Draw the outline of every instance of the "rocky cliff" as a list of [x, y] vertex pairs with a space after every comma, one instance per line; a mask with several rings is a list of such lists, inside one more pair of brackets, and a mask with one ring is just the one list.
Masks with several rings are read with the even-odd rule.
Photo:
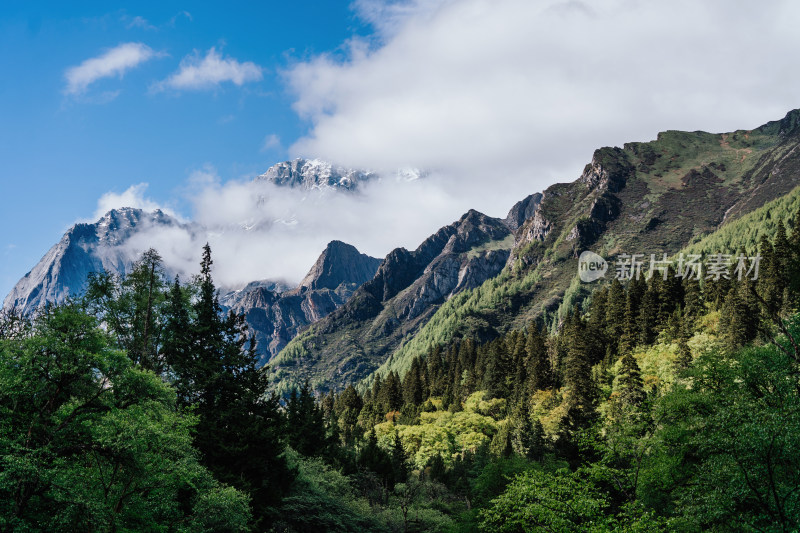
[[6, 297], [3, 304], [4, 309], [13, 309], [25, 314], [33, 313], [48, 303], [59, 303], [71, 296], [78, 296], [85, 290], [88, 274], [95, 272], [101, 272], [105, 270], [123, 275], [129, 270], [132, 263], [144, 250], [131, 245], [131, 240], [139, 231], [160, 228], [166, 229], [181, 226], [192, 232], [192, 227], [183, 224], [159, 210], [148, 212], [132, 208], [122, 208], [109, 211], [95, 223], [80, 223], [75, 225], [51, 248], [34, 268], [23, 277]]
[[278, 381], [288, 374], [300, 380], [307, 378], [323, 386], [333, 380], [349, 382], [374, 370], [403, 339], [414, 334], [430, 317], [440, 305], [456, 294], [476, 287], [499, 273], [507, 262], [508, 250], [512, 243], [511, 232], [504, 222], [472, 210], [455, 222], [442, 228], [426, 240], [413, 252], [400, 247], [387, 255], [374, 277], [355, 292], [346, 304], [312, 326], [289, 344], [273, 362], [273, 378]]
[[357, 289], [367, 280], [374, 276], [381, 261], [361, 253], [354, 247], [340, 241], [331, 241], [298, 287], [290, 289], [273, 282], [255, 282], [238, 291], [234, 291], [222, 296], [219, 301], [227, 309], [244, 314], [257, 342], [257, 348], [262, 357], [262, 363], [268, 363], [303, 328], [320, 320], [346, 303]]

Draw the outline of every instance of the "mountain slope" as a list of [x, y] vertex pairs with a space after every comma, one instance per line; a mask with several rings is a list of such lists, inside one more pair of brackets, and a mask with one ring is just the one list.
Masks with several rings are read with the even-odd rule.
[[770, 122], [758, 128], [721, 134], [670, 131], [659, 134], [655, 141], [597, 150], [579, 179], [569, 184], [555, 184], [546, 190], [536, 212], [516, 233], [509, 265], [498, 278], [448, 301], [415, 337], [390, 356], [378, 372], [407, 369], [412, 358], [425, 353], [429, 346], [449, 343], [455, 338], [473, 337], [493, 330], [500, 332], [522, 327], [533, 319], [553, 324], [575, 303], [583, 299], [594, 287], [577, 279], [577, 255], [587, 248], [612, 260], [623, 253], [671, 255], [724, 225], [793, 190], [800, 182], [800, 110], [792, 110], [782, 120]]
[[[506, 266], [498, 276], [450, 298], [400, 342], [389, 342], [380, 355], [385, 358], [379, 372], [406, 369], [414, 357], [426, 353], [429, 347], [465, 337], [487, 339], [537, 319], [553, 325], [573, 303], [581, 301], [593, 288], [577, 279], [577, 256], [587, 248], [613, 260], [622, 253], [674, 254], [688, 244], [717, 230], [720, 226], [790, 192], [800, 181], [800, 111], [791, 111], [785, 118], [754, 129], [722, 134], [669, 131], [661, 133], [655, 141], [598, 149], [576, 182], [552, 185], [540, 195], [525, 199], [512, 209], [507, 221], [512, 228], [526, 217], [516, 230]], [[323, 360], [332, 355], [328, 347], [334, 338], [348, 338], [353, 330], [350, 322], [333, 313], [325, 324], [327, 333], [321, 339], [316, 329], [298, 338], [278, 359]], [[322, 388], [331, 385], [320, 374], [310, 373], [308, 364], [284, 373], [278, 378], [314, 377]], [[339, 373], [339, 386], [366, 376], [368, 364], [359, 370]]]
[[[191, 233], [201, 232], [213, 228], [202, 228], [195, 224], [182, 224], [159, 210], [151, 214], [139, 209], [121, 208], [110, 211], [94, 224], [78, 223], [66, 233], [59, 243], [52, 247], [32, 270], [18, 282], [4, 301], [4, 308], [16, 307], [18, 311], [25, 313], [33, 312], [48, 302], [61, 302], [68, 296], [81, 294], [85, 286], [86, 276], [91, 272], [106, 270], [123, 275], [143, 250], [126, 245], [137, 232], [180, 226]], [[256, 182], [265, 181], [282, 187], [329, 191], [348, 192], [355, 190], [359, 184], [377, 177], [375, 173], [340, 167], [318, 160], [295, 159], [273, 165], [263, 174], [255, 178]], [[410, 174], [404, 179], [413, 179]]]
[[305, 287], [312, 290], [325, 288], [334, 290], [342, 283], [361, 285], [372, 278], [375, 274], [382, 260], [358, 253], [357, 248], [337, 240], [330, 242], [308, 273], [299, 284], [300, 287]]
[[374, 276], [380, 264], [381, 260], [359, 253], [355, 247], [338, 241], [331, 241], [297, 288], [285, 290], [272, 284], [253, 282], [243, 289], [223, 296], [220, 301], [225, 308], [244, 314], [257, 342], [257, 348], [263, 363], [268, 363], [302, 328], [323, 318], [346, 303], [358, 287]]
[[273, 379], [279, 383], [285, 376], [294, 381], [308, 378], [316, 385], [323, 386], [331, 381], [348, 382], [359, 379], [376, 368], [405, 337], [412, 335], [428, 320], [438, 306], [454, 295], [479, 285], [499, 272], [507, 262], [511, 233], [504, 222], [471, 210], [459, 220], [442, 228], [411, 252], [401, 248], [393, 250], [384, 260], [374, 277], [357, 290], [346, 304], [295, 338], [273, 361]]
[[95, 223], [80, 223], [75, 225], [51, 248], [34, 268], [21, 279], [4, 300], [3, 309], [15, 309], [24, 314], [35, 312], [48, 303], [60, 303], [68, 297], [82, 294], [86, 287], [87, 275], [105, 270], [124, 275], [143, 250], [138, 250], [128, 245], [131, 239], [137, 232], [154, 228], [165, 229], [181, 226], [191, 231], [191, 226], [183, 224], [159, 210], [148, 212], [132, 208], [122, 208], [109, 211]]

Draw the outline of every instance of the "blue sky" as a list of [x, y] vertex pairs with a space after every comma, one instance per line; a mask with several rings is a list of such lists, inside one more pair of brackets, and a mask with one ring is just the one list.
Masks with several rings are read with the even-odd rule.
[[[755, 127], [800, 106], [800, 70], [795, 51], [800, 49], [800, 3], [789, 0], [764, 1], [756, 10], [744, 0], [676, 0], [669, 2], [621, 0], [355, 0], [351, 2], [276, 1], [228, 3], [139, 2], [112, 6], [107, 2], [3, 2], [0, 6], [0, 221], [0, 295], [4, 295], [77, 220], [89, 220], [111, 206], [163, 207], [207, 226], [231, 227], [246, 217], [277, 218], [285, 209], [300, 220], [299, 230], [252, 232], [245, 236], [209, 237], [225, 250], [214, 262], [229, 283], [272, 277], [299, 280], [329, 239], [338, 238], [380, 258], [397, 245], [414, 248], [422, 239], [471, 208], [502, 217], [515, 201], [554, 182], [575, 180], [595, 148], [651, 139], [665, 129], [721, 131]], [[431, 176], [412, 185], [376, 185], [353, 197], [317, 199], [276, 195], [269, 203], [270, 212], [248, 212], [243, 206], [254, 197], [247, 184], [272, 164], [296, 156], [317, 157], [344, 165], [386, 171], [407, 167], [429, 169]], [[173, 260], [195, 263], [194, 255]], [[184, 249], [200, 249], [192, 241]]]
[[[92, 217], [99, 197], [109, 191], [123, 191], [133, 184], [148, 183], [147, 195], [185, 211], [178, 191], [192, 171], [209, 164], [229, 178], [261, 173], [270, 165], [287, 157], [286, 146], [302, 134], [307, 126], [294, 112], [280, 73], [287, 65], [324, 51], [336, 51], [347, 38], [366, 29], [344, 2], [246, 2], [220, 9], [218, 3], [138, 2], [127, 8], [109, 9], [109, 2], [39, 2], [3, 2], [0, 11], [0, 63], [4, 78], [0, 83], [0, 162], [0, 221], [5, 229], [1, 238], [0, 293], [4, 294], [78, 218]], [[259, 66], [261, 78], [239, 84], [224, 80], [203, 87], [154, 90], [153, 85], [179, 70], [182, 59], [195, 54], [204, 59], [212, 47], [221, 58]], [[151, 50], [153, 56], [123, 71], [99, 78], [77, 93], [69, 93], [66, 70], [127, 43], [142, 44]]]

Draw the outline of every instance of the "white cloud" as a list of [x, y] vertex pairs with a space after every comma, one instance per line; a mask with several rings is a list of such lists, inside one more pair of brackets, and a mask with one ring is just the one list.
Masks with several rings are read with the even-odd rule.
[[67, 85], [64, 91], [70, 95], [79, 95], [85, 92], [90, 85], [100, 79], [115, 76], [122, 77], [125, 72], [152, 58], [156, 55], [152, 49], [143, 43], [130, 42], [121, 44], [96, 57], [85, 60], [80, 65], [68, 68], [65, 73]]
[[800, 48], [800, 36], [793, 24], [800, 16], [800, 4], [787, 0], [770, 2], [754, 10], [749, 2], [678, 0], [670, 3], [621, 0], [532, 2], [528, 0], [473, 0], [392, 2], [358, 1], [359, 15], [376, 26], [380, 38], [350, 43], [349, 58], [325, 54], [294, 64], [285, 77], [295, 96], [294, 110], [311, 122], [310, 133], [291, 148], [292, 154], [333, 160], [348, 166], [376, 168], [423, 167], [458, 176], [461, 193], [469, 206], [500, 216], [513, 202], [556, 181], [573, 181], [598, 147], [654, 138], [658, 131], [669, 129], [725, 131], [741, 127], [752, 127], [779, 117], [799, 104], [800, 70], [791, 51]]
[[[451, 216], [460, 200], [458, 196], [452, 194], [448, 183], [430, 179], [410, 182], [387, 179], [366, 183], [357, 194], [326, 191], [308, 191], [289, 189], [262, 182], [229, 182], [200, 189], [193, 199], [195, 221], [209, 229], [208, 238], [215, 256], [215, 278], [222, 284], [235, 286], [259, 279], [278, 279], [297, 283], [313, 264], [329, 241], [336, 239], [353, 244], [362, 252], [382, 258], [395, 247], [402, 246], [413, 249], [438, 228], [453, 221]], [[202, 244], [198, 241], [194, 246], [199, 251]]]
[[[725, 130], [758, 125], [796, 107], [800, 74], [790, 53], [771, 53], [798, 49], [800, 38], [794, 27], [800, 5], [777, 1], [754, 10], [746, 3], [729, 1], [645, 3], [628, 0], [601, 0], [593, 3], [468, 0], [384, 4], [363, 0], [358, 3], [359, 15], [376, 27], [377, 39], [351, 42], [351, 55], [345, 62], [325, 54], [297, 64], [285, 75], [296, 95], [295, 110], [311, 121], [311, 133], [294, 146], [294, 151], [352, 166], [386, 170], [410, 166], [433, 170], [427, 178], [409, 182], [387, 179], [369, 182], [354, 195], [295, 190], [247, 181], [223, 181], [213, 167], [206, 166], [191, 174], [184, 190], [202, 232], [181, 228], [138, 234], [140, 249], [156, 246], [170, 267], [187, 274], [196, 272], [202, 245], [208, 240], [214, 253], [214, 276], [219, 285], [233, 286], [264, 278], [299, 281], [330, 239], [341, 239], [378, 258], [396, 247], [415, 248], [427, 237], [472, 207], [501, 218], [515, 202], [557, 180], [573, 181], [597, 147], [653, 138], [660, 129]], [[225, 76], [200, 76], [208, 56], [212, 62], [246, 65], [220, 56], [213, 48], [206, 56], [186, 59], [175, 77], [186, 71], [185, 86], [220, 83]], [[103, 209], [124, 204], [153, 208], [141, 184], [121, 194], [104, 196]], [[281, 140], [267, 135], [265, 145]]]
[[143, 17], [139, 16], [135, 16], [127, 23], [126, 28], [129, 29], [136, 28], [140, 28], [146, 30], [157, 30], [156, 26], [152, 25], [148, 20]]
[[110, 210], [125, 207], [137, 208], [149, 211], [160, 209], [164, 212], [176, 218], [179, 218], [177, 214], [169, 208], [160, 205], [156, 202], [146, 197], [145, 194], [148, 187], [148, 183], [141, 183], [131, 186], [120, 194], [112, 191], [106, 193], [101, 196], [97, 203], [97, 207], [92, 222], [97, 220]]
[[389, 37], [399, 32], [407, 22], [428, 18], [444, 5], [453, 1], [451, 0], [388, 0], [355, 0], [352, 5], [358, 17], [372, 25], [381, 37]]
[[194, 20], [190, 12], [186, 11], [182, 11], [180, 12], [179, 12], [170, 19], [169, 24], [169, 25], [174, 27], [176, 23], [180, 18], [184, 17], [190, 21], [190, 22]]
[[[336, 239], [351, 243], [365, 253], [381, 258], [400, 245], [412, 250], [438, 228], [457, 219], [451, 213], [457, 212], [464, 200], [456, 191], [454, 182], [434, 176], [412, 181], [388, 178], [363, 183], [357, 193], [317, 190], [309, 191], [276, 186], [268, 182], [247, 180], [222, 182], [216, 170], [210, 164], [191, 172], [182, 194], [192, 207], [192, 223], [168, 228], [142, 225], [126, 245], [134, 256], [151, 247], [158, 249], [170, 271], [185, 277], [197, 273], [202, 246], [209, 241], [214, 255], [214, 279], [220, 287], [239, 287], [251, 281], [262, 279], [283, 280], [290, 283], [298, 283], [330, 241]], [[121, 193], [106, 193], [99, 201], [94, 221], [112, 208], [135, 207], [147, 210], [161, 209], [175, 217], [174, 212], [146, 197], [146, 184], [138, 184]]]
[[260, 81], [263, 76], [262, 68], [252, 62], [240, 62], [230, 57], [223, 57], [213, 46], [202, 58], [197, 51], [182, 60], [178, 71], [174, 73], [166, 79], [154, 85], [153, 89], [157, 91], [169, 88], [180, 90], [196, 90], [213, 88], [225, 82], [230, 82], [238, 86], [248, 82]]
[[264, 152], [273, 149], [281, 147], [281, 143], [279, 135], [273, 133], [266, 136], [262, 144], [261, 152]]

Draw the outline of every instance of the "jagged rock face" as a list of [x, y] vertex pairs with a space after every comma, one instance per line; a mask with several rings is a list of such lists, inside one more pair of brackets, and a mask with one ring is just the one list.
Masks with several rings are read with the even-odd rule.
[[110, 211], [95, 223], [79, 223], [72, 227], [56, 245], [52, 247], [32, 270], [22, 278], [7, 296], [2, 307], [6, 309], [14, 309], [25, 314], [33, 313], [48, 303], [61, 303], [68, 297], [82, 294], [85, 289], [89, 273], [107, 271], [124, 274], [143, 251], [127, 246], [131, 237], [142, 229], [167, 228], [181, 225], [178, 221], [159, 210], [149, 213], [135, 208], [123, 208]]
[[612, 193], [619, 192], [625, 185], [628, 178], [634, 170], [622, 148], [615, 147], [596, 150], [591, 161], [585, 168], [577, 182], [586, 184], [591, 189], [602, 188]]
[[594, 243], [610, 223], [619, 216], [621, 209], [621, 202], [617, 194], [624, 190], [629, 180], [635, 178], [635, 169], [626, 152], [619, 148], [604, 148], [594, 151], [591, 163], [587, 164], [579, 178], [571, 184], [557, 184], [547, 189], [540, 197], [532, 216], [526, 219], [516, 232], [514, 245], [508, 259], [508, 264], [513, 266], [519, 262], [525, 267], [535, 266], [541, 258], [541, 253], [531, 253], [529, 245], [533, 243], [545, 243], [554, 230], [560, 231], [566, 228], [559, 227], [568, 219], [565, 212], [590, 201], [588, 210], [570, 226], [568, 232], [564, 237], [565, 242], [572, 243], [574, 250], [585, 248]]
[[421, 274], [394, 304], [398, 319], [411, 320], [421, 315], [433, 305], [448, 299], [453, 295], [464, 290], [475, 288], [486, 280], [497, 275], [503, 267], [508, 257], [508, 250], [488, 250], [484, 253], [469, 254], [470, 250], [488, 241], [501, 241], [510, 234], [507, 228], [495, 220], [472, 209], [451, 227], [453, 232], [437, 256], [427, 264]]
[[514, 232], [519, 228], [529, 219], [535, 215], [541, 202], [543, 197], [542, 193], [535, 193], [516, 203], [509, 212], [505, 220], [506, 225]]
[[[138, 250], [126, 245], [137, 232], [147, 228], [179, 225], [191, 233], [205, 231], [195, 224], [181, 224], [161, 211], [149, 213], [133, 208], [119, 208], [111, 211], [94, 224], [76, 224], [11, 291], [4, 301], [4, 308], [15, 307], [19, 312], [30, 313], [50, 302], [57, 303], [68, 297], [81, 294], [85, 288], [88, 273], [106, 270], [122, 276], [144, 250]], [[378, 177], [371, 172], [340, 167], [318, 160], [296, 159], [274, 165], [255, 180], [265, 180], [283, 187], [320, 190], [353, 191], [364, 181]], [[374, 263], [365, 268], [363, 260], [349, 261], [356, 256], [349, 256], [336, 265], [327, 262], [322, 268], [329, 268], [328, 273], [320, 272], [320, 280], [316, 283], [335, 290], [331, 283], [341, 274], [342, 280], [359, 285], [371, 277], [376, 259], [369, 258]], [[407, 169], [397, 172], [398, 179], [411, 180], [420, 178], [424, 173], [414, 169]]]
[[269, 168], [265, 173], [258, 176], [255, 181], [267, 181], [279, 186], [283, 186], [308, 190], [319, 189], [334, 189], [355, 190], [360, 183], [376, 176], [371, 172], [335, 166], [331, 164], [317, 159], [309, 160], [299, 158], [294, 160], [276, 164]]
[[[503, 220], [492, 218], [472, 210], [453, 223], [442, 228], [426, 240], [413, 252], [399, 247], [387, 255], [373, 278], [356, 291], [347, 303], [313, 326], [313, 334], [306, 349], [315, 355], [302, 362], [312, 374], [325, 372], [321, 365], [334, 369], [344, 382], [377, 367], [384, 355], [398, 345], [404, 336], [411, 334], [426, 321], [444, 301], [465, 290], [474, 288], [501, 272], [508, 258], [511, 231]], [[278, 368], [289, 361], [283, 353], [274, 360]]]
[[346, 302], [358, 286], [353, 284], [341, 284], [337, 290], [333, 290], [325, 288], [314, 290], [303, 288], [282, 293], [276, 293], [264, 287], [257, 287], [228, 298], [223, 303], [225, 308], [244, 315], [257, 344], [257, 351], [261, 356], [261, 361], [264, 365], [287, 344], [303, 328], [323, 318]]
[[[430, 345], [445, 345], [454, 338], [470, 337], [487, 340], [508, 327], [520, 328], [542, 316], [553, 316], [562, 304], [563, 295], [576, 279], [577, 258], [582, 250], [592, 250], [611, 260], [620, 253], [674, 253], [696, 238], [718, 229], [721, 224], [791, 191], [800, 181], [800, 111], [791, 112], [783, 119], [756, 129], [722, 134], [671, 131], [660, 133], [656, 141], [626, 144], [623, 148], [596, 149], [590, 162], [575, 182], [556, 184], [514, 206], [502, 226], [515, 229], [510, 254], [507, 246], [482, 247], [480, 254], [464, 253], [459, 241], [471, 232], [458, 227], [465, 219], [440, 230], [414, 252], [398, 248], [389, 255], [375, 277], [354, 294], [350, 302], [321, 321], [276, 358], [276, 365], [287, 364], [277, 379], [320, 379], [320, 386], [344, 386], [365, 376], [380, 362], [383, 370], [408, 368], [411, 358], [424, 354]], [[475, 271], [475, 277], [463, 286], [477, 286], [503, 266], [505, 256], [507, 269], [494, 283], [482, 286], [480, 296], [499, 302], [496, 307], [481, 309], [472, 297], [452, 300], [451, 296], [462, 290], [461, 281]], [[439, 303], [449, 298], [454, 303], [438, 316]], [[578, 288], [584, 295], [591, 287]]]
[[[509, 265], [513, 265], [519, 260], [528, 265], [532, 264], [533, 258], [523, 252], [527, 245], [534, 242], [543, 242], [550, 233], [552, 229], [552, 225], [550, 221], [546, 219], [541, 210], [537, 209], [532, 217], [528, 218], [515, 232], [515, 238], [513, 247], [509, 254], [507, 261]], [[542, 195], [543, 200], [546, 195]]]
[[266, 363], [305, 327], [320, 320], [346, 303], [358, 287], [374, 276], [381, 261], [359, 252], [355, 247], [339, 241], [331, 241], [298, 287], [292, 289], [273, 281], [252, 282], [242, 290], [230, 292], [220, 298], [220, 302], [225, 308], [244, 315], [257, 343], [257, 350], [262, 358], [262, 363]]
[[500, 269], [493, 269], [499, 257], [507, 257], [507, 250], [498, 250], [495, 254], [483, 253], [470, 257], [468, 253], [471, 249], [488, 241], [501, 241], [511, 233], [501, 221], [471, 210], [458, 221], [442, 228], [426, 240], [413, 253], [401, 248], [393, 250], [383, 261], [374, 278], [363, 285], [353, 303], [348, 309], [342, 309], [341, 314], [351, 313], [352, 318], [363, 320], [375, 315], [385, 302], [393, 301], [392, 307], [397, 310], [397, 318], [413, 319], [420, 315], [419, 309], [426, 309], [434, 302], [439, 303], [453, 294], [484, 280], [480, 274], [495, 275]]
[[359, 253], [357, 249], [351, 245], [338, 241], [332, 241], [318, 259], [307, 275], [300, 283], [300, 287], [306, 287], [313, 290], [322, 288], [335, 289], [342, 283], [355, 284], [359, 286], [373, 278], [382, 260]]

